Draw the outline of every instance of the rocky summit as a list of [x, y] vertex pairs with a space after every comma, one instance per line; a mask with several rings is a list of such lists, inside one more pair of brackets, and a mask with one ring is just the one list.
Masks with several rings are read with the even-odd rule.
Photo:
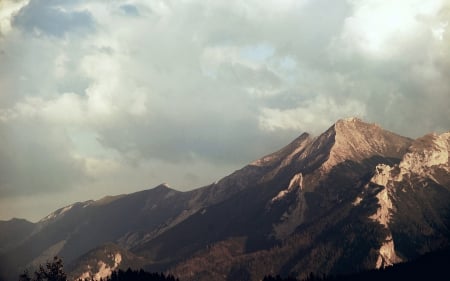
[[385, 130], [378, 125], [365, 123], [355, 117], [338, 121], [322, 134], [316, 137], [304, 133], [285, 147], [250, 164], [213, 184], [185, 192], [176, 191], [165, 184], [133, 194], [106, 197], [101, 200], [76, 203], [56, 211], [35, 224], [22, 220], [0, 221], [0, 270], [4, 279], [15, 279], [24, 268], [30, 268], [44, 262], [55, 255], [62, 256], [71, 279], [107, 277], [114, 269], [141, 268], [151, 271], [165, 271], [184, 281], [195, 280], [261, 280], [266, 274], [305, 278], [311, 272], [318, 274], [340, 274], [387, 266], [416, 258], [426, 253], [449, 247], [450, 241], [450, 174], [449, 161], [450, 133], [429, 134], [415, 140]]

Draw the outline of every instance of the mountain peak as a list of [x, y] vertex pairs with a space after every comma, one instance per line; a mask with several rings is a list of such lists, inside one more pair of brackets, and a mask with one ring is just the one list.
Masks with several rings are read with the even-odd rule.
[[157, 186], [149, 190], [150, 191], [152, 191], [164, 194], [168, 193], [179, 192], [178, 190], [174, 189], [173, 188], [169, 186], [170, 185], [166, 183], [162, 183]]
[[383, 130], [378, 124], [365, 122], [361, 119], [357, 117], [348, 117], [350, 118], [339, 119], [333, 126], [337, 129], [348, 129], [363, 130], [366, 128], [377, 128]]
[[173, 189], [169, 186], [170, 185], [166, 183], [162, 183], [160, 184], [153, 189], [164, 190], [171, 190]]
[[268, 167], [276, 167], [271, 175], [275, 174], [280, 169], [293, 161], [298, 162], [306, 161], [302, 164], [311, 167], [320, 164], [325, 172], [338, 164], [348, 160], [352, 161], [359, 162], [378, 156], [384, 157], [401, 159], [406, 152], [412, 141], [411, 139], [401, 136], [381, 128], [378, 124], [368, 123], [356, 117], [351, 117], [336, 121], [329, 129], [317, 137], [313, 138], [308, 133], [304, 133], [285, 147], [274, 153], [268, 155], [250, 164], [251, 166]]
[[411, 139], [401, 136], [384, 129], [377, 124], [367, 123], [356, 117], [350, 117], [352, 118], [340, 119], [321, 136], [318, 138], [334, 138], [334, 143], [331, 149], [329, 158], [326, 165], [330, 167], [347, 160], [360, 161], [375, 156], [380, 156], [391, 157], [401, 159], [404, 154], [412, 142]]
[[350, 117], [346, 118], [340, 119], [335, 123], [353, 123], [360, 122], [364, 123], [361, 118], [355, 117]]

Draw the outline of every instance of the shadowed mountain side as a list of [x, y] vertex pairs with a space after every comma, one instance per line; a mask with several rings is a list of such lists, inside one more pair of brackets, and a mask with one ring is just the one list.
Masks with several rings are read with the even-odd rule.
[[322, 276], [315, 274], [311, 274], [307, 277], [303, 279], [295, 279], [292, 277], [281, 278], [280, 276], [274, 277], [272, 275], [264, 277], [263, 281], [293, 281], [297, 280], [310, 281], [372, 281], [385, 280], [389, 281], [406, 280], [426, 280], [445, 281], [450, 279], [450, 269], [448, 265], [450, 262], [450, 250], [446, 249], [425, 254], [419, 258], [408, 262], [399, 263], [382, 269], [370, 270], [360, 272], [352, 274], [342, 275]]

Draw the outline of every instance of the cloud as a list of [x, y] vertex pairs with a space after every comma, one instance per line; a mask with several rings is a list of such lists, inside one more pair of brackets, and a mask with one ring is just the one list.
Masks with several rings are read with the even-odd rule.
[[0, 17], [0, 38], [6, 35], [12, 30], [11, 21], [14, 16], [23, 6], [27, 5], [27, 1], [25, 0], [21, 1], [15, 0], [17, 1], [11, 0], [5, 0], [1, 2]]
[[27, 1], [4, 1], [0, 10], [0, 121], [2, 135], [0, 146], [1, 196], [28, 202], [25, 194], [29, 192], [43, 198], [70, 196], [70, 201], [83, 200], [108, 194], [124, 193], [166, 182], [182, 189], [194, 188], [212, 181], [284, 145], [304, 131], [319, 133], [339, 118], [356, 115], [408, 136], [416, 137], [431, 131], [449, 130], [449, 112], [450, 41], [448, 4], [444, 1], [324, 1], [253, 1], [204, 2], [140, 1], [31, 0]]
[[138, 8], [136, 6], [129, 4], [125, 4], [121, 6], [120, 5], [121, 10], [126, 14], [130, 16], [138, 16], [139, 14]]
[[[353, 84], [352, 88], [366, 95], [367, 117], [380, 123], [390, 129], [406, 135], [416, 137], [428, 131], [437, 131], [448, 130], [449, 124], [448, 118], [450, 111], [444, 104], [448, 103], [448, 95], [449, 85], [444, 77], [445, 70], [449, 65], [449, 60], [442, 55], [448, 53], [446, 46], [449, 42], [449, 33], [447, 28], [442, 28], [449, 19], [448, 6], [444, 1], [415, 2], [407, 1], [397, 1], [393, 3], [381, 3], [374, 1], [359, 1], [353, 3], [353, 15], [347, 19], [343, 30], [330, 47], [329, 51], [333, 56], [333, 70], [346, 75]], [[439, 36], [436, 36], [436, 28], [439, 28]], [[417, 124], [410, 127], [406, 124]]]
[[38, 35], [42, 32], [49, 35], [60, 37], [70, 31], [81, 30], [89, 30], [93, 28], [93, 19], [90, 13], [84, 10], [78, 11], [73, 9], [72, 3], [68, 4], [63, 1], [32, 0], [17, 13], [14, 17], [13, 24], [22, 28], [28, 32], [34, 33]]
[[338, 119], [351, 116], [362, 117], [366, 115], [365, 105], [356, 100], [352, 100], [336, 101], [329, 97], [318, 96], [305, 102], [300, 106], [295, 108], [285, 109], [262, 108], [262, 113], [260, 117], [259, 124], [262, 129], [270, 131], [287, 130], [305, 131], [305, 128], [314, 128], [310, 132], [317, 135], [325, 130]]
[[342, 36], [362, 52], [369, 55], [385, 57], [393, 55], [400, 56], [407, 55], [400, 53], [405, 45], [410, 45], [415, 41], [425, 42], [422, 37], [425, 32], [428, 36], [430, 32], [434, 30], [440, 34], [443, 32], [441, 23], [435, 20], [435, 16], [440, 13], [445, 6], [445, 1], [430, 1], [426, 2], [420, 1], [396, 1], [392, 3], [383, 3], [376, 1], [361, 1], [353, 3], [354, 12], [352, 16], [346, 19], [345, 27]]
[[0, 123], [0, 138], [1, 142], [0, 155], [0, 197], [7, 197], [23, 195], [33, 195], [45, 193], [57, 193], [70, 188], [84, 179], [85, 168], [84, 163], [75, 157], [72, 152], [72, 148], [69, 139], [60, 130], [56, 130], [47, 125], [35, 120], [31, 125], [28, 121], [21, 125], [22, 120], [18, 120], [8, 124]]

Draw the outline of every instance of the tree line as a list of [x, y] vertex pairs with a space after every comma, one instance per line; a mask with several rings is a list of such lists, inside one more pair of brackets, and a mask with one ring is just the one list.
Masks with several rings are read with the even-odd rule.
[[[52, 261], [48, 261], [45, 265], [40, 265], [38, 269], [31, 275], [28, 271], [24, 271], [19, 277], [19, 281], [67, 281], [67, 276], [64, 271], [62, 259], [58, 257], [54, 257]], [[112, 272], [110, 276], [97, 280], [93, 278], [80, 279], [77, 281], [179, 281], [179, 279], [171, 275], [166, 275], [162, 273], [150, 273], [143, 270], [133, 270], [129, 268], [129, 269], [125, 271], [120, 269]]]

